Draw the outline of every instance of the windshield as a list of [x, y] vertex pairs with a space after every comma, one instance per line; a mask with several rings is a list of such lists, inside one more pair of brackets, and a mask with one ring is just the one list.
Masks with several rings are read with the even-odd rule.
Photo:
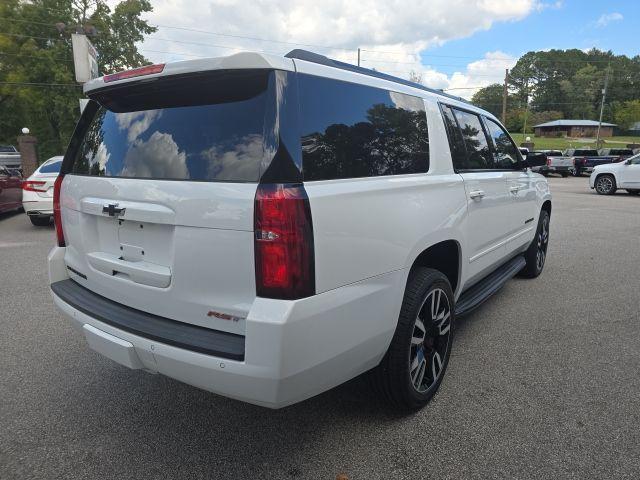
[[143, 86], [136, 85], [110, 93], [103, 94], [96, 99], [102, 104], [95, 114], [77, 151], [71, 173], [96, 176], [183, 180], [228, 181], [254, 182], [258, 180], [264, 151], [263, 136], [269, 71], [226, 72], [215, 77], [178, 78]]

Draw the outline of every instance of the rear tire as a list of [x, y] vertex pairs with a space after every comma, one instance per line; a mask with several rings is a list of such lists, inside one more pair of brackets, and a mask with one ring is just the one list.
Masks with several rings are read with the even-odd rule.
[[632, 195], [640, 195], [640, 190], [632, 189], [628, 189], [627, 192]]
[[569, 173], [567, 172], [562, 172], [560, 173], [562, 177], [563, 178], [564, 178], [568, 177]]
[[536, 235], [525, 253], [526, 265], [518, 275], [527, 278], [535, 278], [541, 274], [546, 262], [547, 250], [549, 238], [550, 214], [545, 210], [541, 210]]
[[612, 195], [616, 193], [617, 188], [616, 184], [615, 179], [613, 175], [607, 174], [602, 174], [597, 177], [595, 183], [595, 189], [598, 194], [603, 195]]
[[580, 177], [581, 175], [581, 171], [579, 169], [573, 168], [571, 169], [570, 170], [570, 174], [575, 177]]
[[29, 216], [31, 223], [35, 226], [43, 227], [44, 226], [49, 226], [51, 220], [51, 216]]
[[409, 276], [396, 330], [388, 350], [380, 364], [371, 373], [375, 389], [381, 393], [386, 401], [396, 409], [403, 411], [414, 411], [426, 405], [438, 390], [447, 367], [450, 356], [455, 318], [455, 305], [453, 293], [447, 277], [437, 270], [426, 268], [416, 268]]

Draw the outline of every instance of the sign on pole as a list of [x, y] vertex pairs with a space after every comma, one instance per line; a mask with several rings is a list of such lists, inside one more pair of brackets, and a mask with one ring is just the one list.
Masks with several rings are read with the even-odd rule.
[[75, 75], [76, 81], [80, 83], [84, 83], [99, 76], [97, 57], [97, 52], [95, 48], [85, 35], [81, 34], [72, 34], [72, 44], [74, 61]]

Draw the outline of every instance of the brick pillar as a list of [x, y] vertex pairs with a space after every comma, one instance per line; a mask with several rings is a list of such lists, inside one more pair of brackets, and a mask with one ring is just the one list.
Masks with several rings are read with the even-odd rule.
[[28, 178], [38, 167], [37, 148], [37, 139], [30, 135], [20, 135], [17, 140], [18, 142], [18, 148], [21, 155], [21, 159], [23, 175], [24, 178]]

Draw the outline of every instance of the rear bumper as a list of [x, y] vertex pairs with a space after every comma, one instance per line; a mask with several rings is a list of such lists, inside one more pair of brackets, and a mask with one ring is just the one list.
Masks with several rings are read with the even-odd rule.
[[53, 215], [53, 199], [37, 199], [40, 198], [35, 195], [34, 194], [33, 199], [23, 199], [23, 207], [27, 215], [31, 216], [48, 215]]
[[[49, 271], [54, 302], [84, 336], [92, 349], [130, 368], [138, 368], [160, 373], [203, 389], [239, 400], [271, 408], [279, 408], [298, 402], [336, 386], [377, 365], [386, 351], [395, 330], [406, 274], [403, 269], [300, 300], [288, 301], [256, 298], [246, 320], [246, 334], [244, 338], [244, 356], [242, 360], [196, 351], [188, 345], [178, 346], [141, 330], [135, 331], [117, 324], [96, 306], [95, 312], [74, 305], [57, 294], [55, 284], [68, 278], [64, 257], [64, 248], [55, 247], [49, 255]], [[214, 336], [221, 333], [210, 330]]]

